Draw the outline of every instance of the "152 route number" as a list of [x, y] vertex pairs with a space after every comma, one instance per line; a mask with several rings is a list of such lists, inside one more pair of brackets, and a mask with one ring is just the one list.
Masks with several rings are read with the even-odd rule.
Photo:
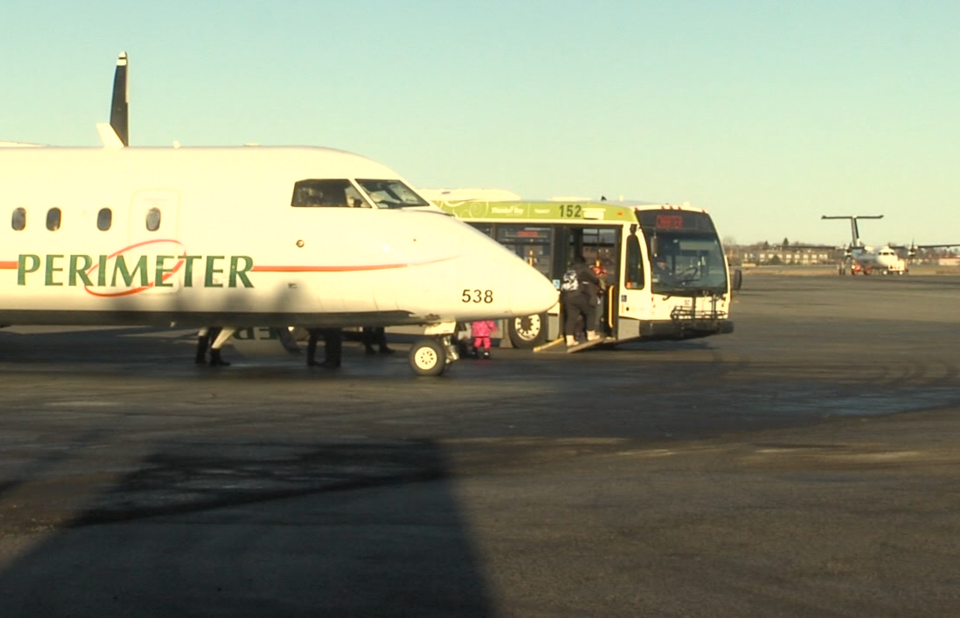
[[583, 214], [582, 205], [560, 205], [560, 218], [582, 218]]

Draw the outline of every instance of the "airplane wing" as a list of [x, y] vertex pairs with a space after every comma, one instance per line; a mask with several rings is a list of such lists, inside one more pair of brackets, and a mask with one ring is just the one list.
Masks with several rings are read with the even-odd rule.
[[897, 246], [891, 245], [892, 248], [902, 255], [905, 251], [907, 259], [912, 260], [916, 258], [918, 250], [934, 249], [938, 249], [956, 247], [960, 247], [960, 243], [932, 244], [927, 244], [917, 245], [913, 242], [910, 246], [896, 245]]
[[809, 244], [792, 243], [783, 246], [783, 249], [808, 249], [829, 251], [846, 249], [845, 246], [814, 244]]

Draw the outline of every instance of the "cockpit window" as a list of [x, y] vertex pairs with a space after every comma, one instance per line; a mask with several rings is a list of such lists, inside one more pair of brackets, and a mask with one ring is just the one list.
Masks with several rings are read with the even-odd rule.
[[373, 208], [362, 196], [359, 190], [351, 184], [345, 189], [345, 193], [347, 200], [347, 205], [356, 208]]
[[295, 185], [291, 205], [295, 207], [372, 207], [364, 199], [358, 189], [347, 179], [315, 179], [298, 181]]
[[397, 208], [427, 206], [430, 205], [400, 180], [364, 180], [358, 179], [357, 182], [370, 197], [378, 208]]

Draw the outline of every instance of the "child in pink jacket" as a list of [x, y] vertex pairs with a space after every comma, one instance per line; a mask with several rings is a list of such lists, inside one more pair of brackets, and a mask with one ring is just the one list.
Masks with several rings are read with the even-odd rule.
[[497, 329], [496, 323], [491, 320], [472, 321], [471, 328], [471, 332], [475, 353], [479, 358], [482, 353], [482, 358], [486, 359], [490, 358], [491, 336]]

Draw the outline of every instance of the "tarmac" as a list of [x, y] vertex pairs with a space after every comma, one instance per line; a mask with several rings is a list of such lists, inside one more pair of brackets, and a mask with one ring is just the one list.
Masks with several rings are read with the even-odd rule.
[[496, 348], [490, 361], [461, 360], [439, 379], [414, 377], [403, 354], [366, 356], [358, 344], [346, 344], [341, 370], [307, 368], [302, 358], [245, 357], [225, 349], [230, 368], [195, 366], [193, 332], [139, 328], [6, 328], [0, 338], [0, 616], [373, 616], [581, 617], [648, 616], [960, 616], [960, 287], [958, 276], [852, 277], [749, 276], [733, 303], [734, 334], [699, 340], [643, 343], [560, 356]]

